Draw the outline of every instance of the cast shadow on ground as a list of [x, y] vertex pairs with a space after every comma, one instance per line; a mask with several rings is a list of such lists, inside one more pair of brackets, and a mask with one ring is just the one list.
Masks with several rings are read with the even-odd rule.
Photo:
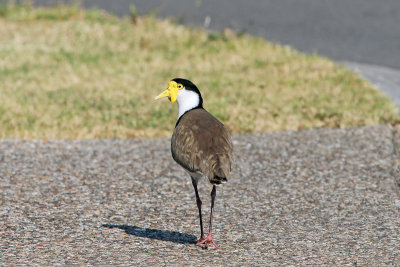
[[123, 230], [128, 234], [136, 236], [159, 240], [172, 242], [182, 244], [194, 244], [197, 240], [196, 236], [190, 234], [182, 233], [174, 231], [154, 229], [137, 227], [137, 226], [122, 225], [110, 224], [103, 224], [102, 227], [113, 228], [117, 228]]

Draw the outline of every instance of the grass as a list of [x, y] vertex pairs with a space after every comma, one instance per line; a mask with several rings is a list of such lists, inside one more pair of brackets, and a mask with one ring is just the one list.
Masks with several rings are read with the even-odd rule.
[[122, 20], [98, 10], [84, 11], [75, 6], [60, 6], [53, 8], [33, 8], [29, 5], [2, 5], [0, 12], [0, 138], [42, 138], [47, 139], [126, 138], [170, 136], [177, 116], [177, 107], [166, 100], [153, 101], [153, 97], [165, 89], [169, 80], [176, 77], [185, 77], [197, 84], [203, 95], [205, 108], [221, 120], [232, 132], [292, 130], [320, 127], [348, 127], [377, 124], [394, 123], [399, 120], [396, 107], [370, 84], [347, 69], [316, 55], [305, 55], [289, 47], [279, 46], [245, 34], [238, 35], [229, 30], [217, 33], [188, 28], [167, 20], [158, 20], [151, 16], [135, 17], [135, 24], [129, 19]]

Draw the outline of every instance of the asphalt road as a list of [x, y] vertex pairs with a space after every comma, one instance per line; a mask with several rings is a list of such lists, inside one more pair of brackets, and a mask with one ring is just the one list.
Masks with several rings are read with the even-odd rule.
[[[386, 66], [400, 69], [400, 1], [396, 0], [298, 0], [223, 0], [215, 1], [199, 0], [195, 1], [183, 0], [160, 0], [144, 1], [120, 0], [116, 1], [98, 0], [84, 0], [83, 4], [87, 7], [99, 7], [123, 16], [129, 14], [129, 5], [133, 2], [140, 14], [156, 10], [161, 17], [168, 17], [181, 18], [183, 23], [199, 26], [203, 26], [206, 16], [210, 17], [210, 28], [220, 30], [226, 27], [232, 27], [237, 30], [243, 30], [251, 34], [264, 37], [268, 40], [284, 44], [288, 44], [306, 53], [318, 53], [339, 61], [352, 61], [367, 64]], [[50, 3], [58, 1], [44, 0], [36, 0], [37, 3]]]
[[[0, 266], [56, 266], [61, 265], [132, 266], [137, 264], [159, 266], [291, 266], [312, 265], [335, 266], [400, 266], [400, 212], [398, 158], [393, 140], [399, 140], [394, 129], [382, 126], [353, 129], [322, 129], [306, 131], [234, 135], [236, 161], [229, 182], [217, 188], [214, 224], [214, 238], [221, 249], [206, 251], [192, 244], [199, 235], [198, 216], [193, 189], [189, 177], [172, 159], [169, 149], [169, 139], [133, 140], [41, 141], [0, 140]], [[207, 219], [210, 202], [208, 182], [202, 180], [199, 186]]]
[[[143, 13], [158, 8], [161, 16], [176, 17], [182, 17], [184, 23], [201, 26], [208, 15], [211, 19], [210, 27], [220, 30], [228, 26], [262, 37], [268, 40], [284, 44], [288, 44], [306, 53], [318, 53], [329, 57], [337, 61], [351, 61], [400, 68], [400, 1], [396, 0], [303, 0], [250, 0], [246, 1], [234, 0], [204, 1], [170, 0], [155, 0], [151, 1], [134, 1], [138, 10]], [[115, 11], [122, 15], [124, 13], [115, 6]], [[102, 1], [87, 1], [87, 4], [97, 3]]]
[[[129, 4], [134, 3], [139, 13], [144, 14], [155, 10], [159, 16], [177, 18], [185, 24], [203, 28], [207, 16], [209, 19], [208, 29], [219, 30], [229, 27], [255, 35], [277, 43], [289, 45], [301, 51], [308, 53], [317, 53], [328, 57], [349, 67], [371, 82], [393, 99], [394, 103], [400, 107], [400, 1], [396, 0], [280, 0], [221, 0], [217, 1], [205, 0], [154, 0], [150, 1], [128, 0], [109, 1], [105, 0], [83, 0], [83, 5], [88, 8], [93, 7], [98, 7], [122, 16], [129, 14]], [[73, 2], [73, 0], [36, 0], [35, 4], [46, 5], [61, 2]]]

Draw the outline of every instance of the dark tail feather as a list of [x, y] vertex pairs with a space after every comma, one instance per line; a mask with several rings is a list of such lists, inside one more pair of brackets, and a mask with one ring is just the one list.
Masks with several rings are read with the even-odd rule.
[[225, 177], [214, 176], [214, 178], [210, 179], [210, 183], [213, 184], [219, 185], [220, 184], [227, 182], [227, 178]]
[[227, 182], [227, 176], [229, 175], [230, 165], [229, 159], [226, 157], [222, 157], [218, 156], [215, 161], [212, 170], [214, 171], [207, 175], [211, 184], [215, 184], [218, 185]]

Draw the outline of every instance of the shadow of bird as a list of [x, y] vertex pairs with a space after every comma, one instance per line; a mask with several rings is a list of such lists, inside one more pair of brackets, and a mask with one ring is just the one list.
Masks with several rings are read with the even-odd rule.
[[182, 244], [193, 244], [197, 241], [196, 236], [190, 234], [182, 233], [175, 231], [163, 230], [147, 228], [143, 228], [135, 226], [124, 225], [108, 224], [104, 224], [101, 226], [108, 228], [117, 228], [123, 230], [128, 234], [140, 237], [142, 237], [164, 241], [167, 241]]

